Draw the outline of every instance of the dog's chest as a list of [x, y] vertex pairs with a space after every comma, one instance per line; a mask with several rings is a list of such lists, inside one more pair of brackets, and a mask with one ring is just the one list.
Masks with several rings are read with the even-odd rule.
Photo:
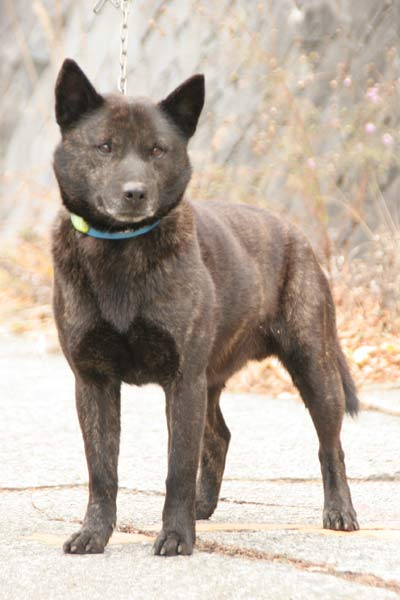
[[179, 368], [179, 356], [173, 332], [163, 324], [168, 322], [168, 309], [172, 306], [164, 296], [163, 292], [164, 288], [157, 278], [146, 277], [146, 281], [133, 277], [128, 268], [119, 268], [117, 264], [112, 271], [107, 265], [91, 282], [95, 317], [74, 349], [74, 361], [85, 375], [97, 379], [104, 377], [115, 377], [129, 383], [139, 385], [153, 382], [163, 385], [174, 379]]
[[77, 368], [82, 375], [99, 383], [105, 379], [119, 379], [124, 382], [139, 385], [150, 383], [157, 383], [161, 385], [166, 385], [174, 379], [178, 371], [180, 362], [176, 344], [174, 339], [170, 332], [154, 322], [138, 317], [131, 324], [127, 332], [121, 333], [104, 320], [100, 320], [85, 332], [73, 349], [73, 360]]
[[148, 303], [153, 302], [151, 286], [147, 290], [130, 275], [129, 270], [120, 267], [124, 265], [105, 265], [94, 274], [89, 272], [89, 276], [91, 287], [93, 291], [93, 300], [102, 319], [111, 325], [117, 332], [126, 333], [133, 322], [141, 313], [141, 307], [146, 294], [149, 296]]

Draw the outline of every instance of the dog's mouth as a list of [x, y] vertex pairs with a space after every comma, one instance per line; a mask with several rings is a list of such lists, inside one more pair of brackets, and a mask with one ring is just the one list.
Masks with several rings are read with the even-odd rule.
[[105, 202], [103, 198], [99, 197], [98, 196], [97, 201], [98, 210], [103, 213], [103, 214], [117, 223], [124, 224], [135, 224], [147, 219], [154, 217], [155, 213], [155, 209], [153, 203], [147, 202], [140, 205], [129, 205], [128, 203], [113, 199]]
[[153, 210], [149, 210], [139, 213], [125, 212], [115, 211], [110, 209], [106, 211], [107, 216], [111, 217], [115, 221], [122, 223], [137, 223], [146, 220], [155, 216]]
[[[131, 203], [115, 197], [108, 197], [107, 199], [101, 195], [95, 197], [95, 204], [97, 212], [101, 215], [106, 218], [110, 225], [117, 227], [125, 227], [131, 225], [136, 225], [143, 221], [147, 221], [156, 217], [157, 207], [157, 203], [156, 199], [148, 198], [143, 202]], [[112, 224], [110, 222], [111, 218]]]

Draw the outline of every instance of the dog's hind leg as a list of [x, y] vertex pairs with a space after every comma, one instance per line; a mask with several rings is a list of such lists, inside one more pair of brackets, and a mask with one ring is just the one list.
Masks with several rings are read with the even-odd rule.
[[328, 282], [311, 249], [302, 237], [292, 237], [292, 245], [288, 247], [288, 257], [286, 279], [282, 289], [279, 318], [269, 329], [272, 344], [275, 352], [289, 372], [313, 420], [319, 440], [319, 453], [324, 489], [323, 527], [331, 529], [350, 531], [359, 529], [348, 484], [340, 435], [344, 413], [356, 414], [358, 406], [354, 385], [345, 358], [340, 348], [336, 328], [335, 309]]
[[230, 439], [230, 432], [225, 423], [219, 404], [220, 396], [223, 386], [215, 386], [208, 389], [208, 398], [206, 423], [204, 432], [199, 476], [197, 484], [196, 513], [196, 519], [206, 519], [210, 517], [217, 506], [222, 479], [225, 465], [225, 461]]
[[356, 513], [353, 507], [345, 470], [344, 455], [340, 440], [340, 434], [345, 407], [344, 387], [336, 358], [337, 354], [334, 346], [330, 351], [324, 342], [319, 343], [318, 335], [312, 347], [302, 346], [292, 347], [291, 351], [281, 357], [304, 401], [312, 417], [319, 439], [319, 453], [324, 489], [324, 496], [323, 527], [329, 529], [351, 531], [359, 529]]

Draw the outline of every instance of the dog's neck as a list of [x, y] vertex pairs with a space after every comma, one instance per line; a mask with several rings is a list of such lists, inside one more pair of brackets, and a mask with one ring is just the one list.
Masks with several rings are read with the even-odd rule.
[[81, 263], [92, 269], [102, 271], [107, 268], [124, 269], [130, 272], [130, 276], [144, 275], [165, 262], [168, 258], [187, 250], [191, 244], [197, 244], [192, 204], [184, 200], [161, 219], [160, 223], [145, 235], [141, 235], [132, 239], [118, 240], [97, 239], [79, 232], [72, 226], [69, 212], [63, 210], [62, 217], [64, 235], [68, 238], [70, 247], [78, 254], [85, 258]]
[[86, 220], [79, 216], [71, 212], [71, 222], [75, 230], [85, 235], [99, 239], [112, 240], [118, 240], [134, 238], [148, 233], [158, 226], [162, 219], [157, 219], [152, 223], [135, 229], [129, 228], [125, 230], [113, 232], [107, 231], [102, 231], [95, 228], [88, 224]]

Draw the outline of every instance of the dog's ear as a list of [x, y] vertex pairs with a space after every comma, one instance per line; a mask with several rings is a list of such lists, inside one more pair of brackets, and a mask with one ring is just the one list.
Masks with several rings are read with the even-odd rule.
[[172, 120], [186, 137], [189, 138], [194, 134], [200, 114], [204, 104], [205, 92], [205, 81], [203, 75], [197, 74], [188, 79], [173, 91], [167, 98], [160, 102], [159, 106]]
[[79, 66], [72, 59], [66, 59], [63, 64], [57, 79], [55, 91], [55, 104], [56, 120], [62, 130], [67, 129], [77, 121], [85, 114], [100, 107], [104, 101], [102, 96], [98, 94]]

